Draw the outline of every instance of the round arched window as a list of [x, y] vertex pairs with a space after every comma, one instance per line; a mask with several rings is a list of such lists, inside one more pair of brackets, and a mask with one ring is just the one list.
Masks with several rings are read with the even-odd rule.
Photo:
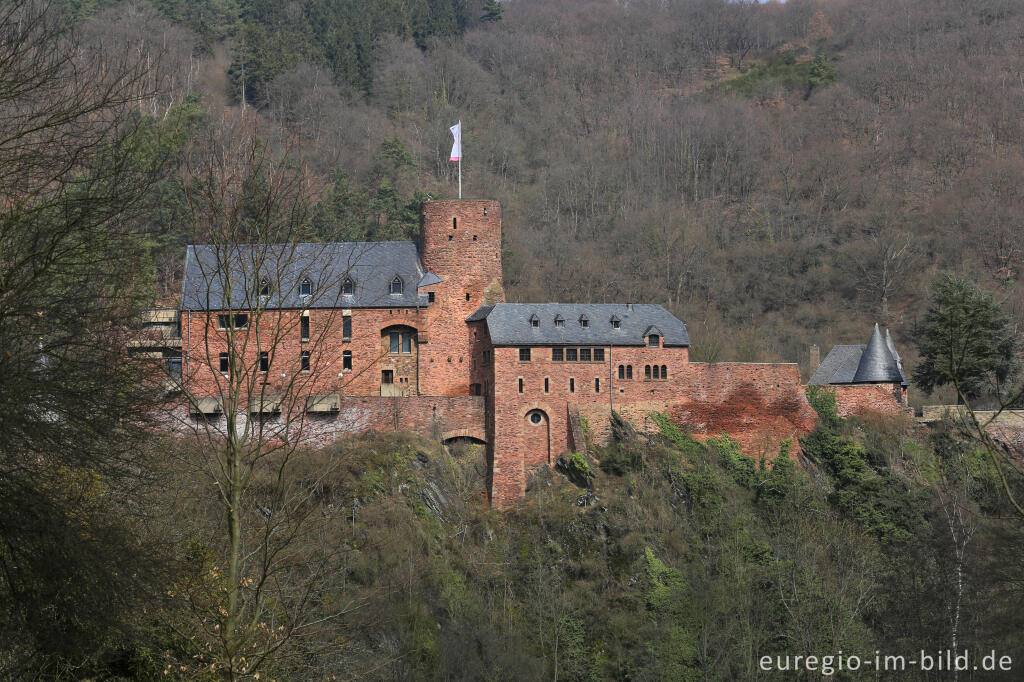
[[534, 411], [530, 413], [529, 418], [530, 422], [535, 425], [539, 425], [543, 420], [542, 414], [538, 411]]

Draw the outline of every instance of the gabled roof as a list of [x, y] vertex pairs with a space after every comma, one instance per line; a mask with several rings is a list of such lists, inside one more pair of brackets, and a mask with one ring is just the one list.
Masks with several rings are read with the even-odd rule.
[[[645, 332], [654, 325], [663, 331], [663, 346], [688, 347], [690, 342], [685, 324], [661, 306], [652, 304], [620, 304], [500, 303], [492, 306], [481, 306], [466, 321], [486, 320], [491, 341], [497, 346], [542, 345], [597, 345], [638, 346], [645, 345]], [[590, 321], [586, 328], [576, 324], [556, 327], [553, 320], [559, 315], [566, 319], [576, 320], [585, 315]], [[613, 328], [610, 321], [613, 315], [620, 319], [620, 328]], [[540, 319], [539, 327], [533, 327], [529, 321], [534, 314]]]
[[898, 382], [905, 386], [908, 382], [899, 356], [888, 333], [884, 340], [877, 323], [868, 344], [852, 345], [835, 345], [809, 380], [808, 385], [827, 385], [865, 383], [893, 383]]
[[[227, 247], [208, 245], [190, 245], [187, 250], [180, 306], [182, 310], [242, 310], [255, 308], [259, 304], [266, 308], [407, 307], [426, 304], [426, 294], [420, 295], [416, 287], [404, 286], [402, 294], [390, 294], [390, 283], [396, 275], [406, 283], [423, 281], [425, 275], [415, 242], [346, 242], [257, 245], [246, 244]], [[257, 301], [260, 280], [265, 278], [271, 283], [271, 291], [265, 302]], [[354, 295], [342, 297], [341, 286], [347, 276], [354, 281]], [[304, 276], [312, 282], [312, 296], [301, 297], [299, 287]]]

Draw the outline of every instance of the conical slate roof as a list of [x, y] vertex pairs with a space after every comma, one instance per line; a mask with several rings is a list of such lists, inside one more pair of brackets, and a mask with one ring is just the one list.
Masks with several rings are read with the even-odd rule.
[[876, 322], [870, 339], [862, 355], [853, 379], [853, 383], [874, 383], [903, 382], [903, 376], [896, 359], [890, 351], [891, 340], [887, 344]]

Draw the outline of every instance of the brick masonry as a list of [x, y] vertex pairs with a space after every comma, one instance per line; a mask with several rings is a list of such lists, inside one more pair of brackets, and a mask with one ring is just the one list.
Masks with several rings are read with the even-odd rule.
[[[452, 397], [448, 396], [389, 397], [375, 396], [343, 396], [339, 402], [339, 410], [333, 413], [313, 414], [305, 413], [298, 404], [290, 411], [285, 407], [282, 413], [263, 418], [264, 430], [273, 433], [288, 428], [288, 437], [295, 443], [312, 447], [323, 446], [340, 437], [375, 431], [412, 431], [436, 440], [463, 437], [484, 440], [485, 409], [483, 397], [475, 396]], [[209, 418], [190, 415], [184, 406], [178, 405], [166, 413], [163, 424], [171, 430], [186, 433], [209, 427], [215, 432], [225, 429], [226, 421], [223, 416]], [[243, 412], [240, 422], [246, 418]]]
[[837, 412], [840, 417], [846, 417], [871, 411], [889, 414], [908, 413], [910, 409], [907, 405], [907, 389], [898, 383], [885, 384], [830, 385], [827, 389], [835, 391]]

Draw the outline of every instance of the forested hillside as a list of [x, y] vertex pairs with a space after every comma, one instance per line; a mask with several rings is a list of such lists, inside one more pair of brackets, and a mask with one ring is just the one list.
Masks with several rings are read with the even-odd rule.
[[[873, 320], [891, 326], [902, 350], [912, 356], [907, 336], [923, 305], [925, 288], [938, 271], [954, 270], [982, 282], [1020, 318], [1024, 308], [1017, 285], [1022, 255], [1022, 44], [1023, 9], [1016, 1], [794, 0], [780, 5], [692, 0], [629, 3], [523, 0], [496, 5], [436, 0], [410, 3], [242, 2], [85, 3], [63, 0], [102, 41], [127, 40], [148, 58], [162, 54], [177, 96], [216, 118], [224, 107], [257, 109], [266, 139], [297, 143], [302, 159], [327, 181], [319, 221], [353, 237], [413, 236], [417, 190], [441, 197], [455, 193], [455, 165], [448, 162], [449, 126], [461, 118], [465, 131], [463, 175], [467, 195], [499, 198], [505, 206], [506, 276], [510, 300], [652, 301], [665, 304], [689, 324], [697, 359], [801, 360], [809, 343], [864, 342]], [[177, 244], [156, 258], [172, 283], [180, 251]]]
[[[599, 443], [581, 418], [582, 452], [552, 453], [557, 464], [532, 471], [524, 497], [503, 512], [489, 508], [484, 448], [388, 431], [306, 448], [291, 427], [264, 433], [266, 375], [238, 395], [221, 433], [185, 400], [130, 329], [152, 303], [176, 304], [185, 243], [214, 233], [228, 246], [250, 238], [308, 240], [414, 238], [420, 202], [457, 191], [448, 126], [463, 121], [465, 193], [503, 202], [505, 278], [509, 300], [645, 301], [664, 304], [688, 323], [695, 360], [803, 360], [808, 343], [863, 342], [875, 320], [890, 325], [918, 385], [972, 400], [1020, 404], [1024, 195], [1024, 7], [1016, 0], [790, 0], [785, 3], [699, 1], [242, 0], [11, 0], [0, 4], [0, 680], [788, 680], [818, 677], [762, 668], [762, 656], [916, 655], [949, 649], [1012, 659], [999, 673], [964, 670], [957, 680], [1020, 680], [1024, 662], [1024, 488], [1017, 432], [997, 439], [970, 418], [921, 426], [906, 415], [839, 418], [834, 393], [809, 388], [817, 426], [768, 463], [723, 434], [698, 442], [662, 413], [649, 413], [650, 433], [640, 434], [613, 413], [611, 442]], [[911, 667], [884, 676], [932, 682], [950, 676]], [[881, 673], [845, 670], [833, 679], [881, 679]], [[188, 436], [166, 428], [179, 407]], [[230, 337], [243, 315], [225, 316]]]

